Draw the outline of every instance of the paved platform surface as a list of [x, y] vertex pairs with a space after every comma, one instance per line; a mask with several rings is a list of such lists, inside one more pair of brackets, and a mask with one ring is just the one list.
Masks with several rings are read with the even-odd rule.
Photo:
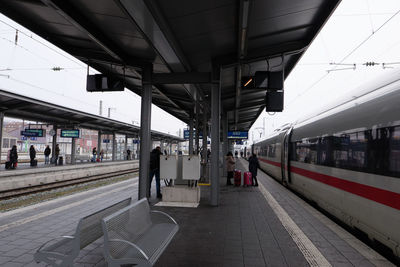
[[[225, 181], [221, 178], [221, 199], [219, 207], [212, 207], [207, 204], [208, 190], [203, 188], [203, 197], [201, 205], [197, 208], [155, 207], [155, 209], [166, 211], [176, 219], [180, 226], [180, 230], [170, 245], [154, 266], [391, 266], [389, 262], [309, 206], [303, 201], [266, 175], [259, 172], [259, 187], [228, 187], [224, 185]], [[84, 216], [127, 197], [137, 197], [137, 179], [131, 179], [120, 183], [14, 211], [0, 214], [0, 266], [46, 266], [33, 262], [33, 254], [40, 245], [52, 238], [71, 233], [80, 218]], [[82, 250], [74, 266], [107, 266], [102, 254], [102, 238]], [[239, 160], [237, 167], [245, 171], [244, 161]], [[151, 199], [152, 204], [157, 200]]]

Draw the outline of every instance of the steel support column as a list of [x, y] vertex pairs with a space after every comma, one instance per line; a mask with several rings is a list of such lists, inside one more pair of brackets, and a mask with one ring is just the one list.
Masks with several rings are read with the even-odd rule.
[[228, 127], [228, 122], [227, 113], [224, 113], [221, 123], [222, 123], [222, 137], [223, 141], [222, 152], [223, 158], [224, 156], [223, 163], [223, 175], [225, 174], [226, 166], [225, 156], [228, 152], [228, 141], [227, 137]]
[[116, 149], [117, 151], [116, 146], [117, 148], [116, 143], [116, 136], [115, 132], [113, 132], [112, 137], [112, 161], [115, 161], [116, 159]]
[[[220, 133], [220, 104], [221, 100], [220, 98], [221, 94], [220, 82], [217, 84], [213, 84], [211, 92], [211, 156], [212, 154], [211, 161], [211, 190], [210, 201], [212, 206], [219, 206], [220, 175], [219, 166], [219, 155]], [[215, 74], [214, 79], [220, 81], [220, 74], [219, 70], [214, 70]]]
[[3, 131], [4, 115], [4, 112], [0, 112], [0, 166], [1, 164], [2, 147]]
[[71, 141], [71, 163], [72, 165], [76, 163], [75, 157], [76, 151], [76, 138], [72, 138]]
[[141, 128], [140, 133], [140, 151], [139, 174], [139, 188], [138, 199], [141, 199], [145, 197], [149, 197], [149, 173], [150, 161], [151, 139], [151, 114], [152, 92], [152, 84], [151, 79], [153, 70], [151, 65], [144, 67], [143, 71], [142, 80], [141, 108], [141, 120], [140, 124]]
[[164, 154], [164, 149], [165, 151], [164, 144], [164, 140], [160, 140], [160, 146], [162, 154]]
[[101, 136], [102, 134], [100, 130], [98, 132], [97, 148], [97, 158], [100, 158], [100, 154], [102, 147], [101, 149], [102, 140]]
[[199, 125], [199, 121], [200, 115], [199, 117], [200, 110], [198, 98], [198, 94], [196, 91], [196, 99], [195, 106], [196, 104], [195, 111], [196, 116], [195, 119], [195, 129], [196, 133], [195, 140], [195, 150], [197, 156], [198, 154], [200, 149], [199, 144], [199, 138], [200, 134]]
[[52, 140], [52, 149], [51, 151], [52, 155], [52, 159], [55, 160], [55, 150], [57, 142], [57, 125], [53, 125], [53, 129], [55, 132], [55, 133]]
[[205, 110], [203, 110], [203, 129], [202, 127], [203, 136], [202, 147], [204, 164], [203, 165], [203, 176], [205, 177], [209, 177], [209, 173], [207, 173], [208, 158], [207, 151], [207, 139], [208, 131], [207, 133], [208, 121], [207, 114]]
[[189, 155], [193, 155], [193, 123], [194, 125], [193, 121], [193, 117], [190, 118], [189, 127]]
[[126, 156], [125, 158], [127, 161], [128, 157], [127, 159], [128, 155], [127, 153], [128, 145], [128, 138], [126, 134], [125, 137], [125, 150], [123, 154], [125, 155], [126, 152]]

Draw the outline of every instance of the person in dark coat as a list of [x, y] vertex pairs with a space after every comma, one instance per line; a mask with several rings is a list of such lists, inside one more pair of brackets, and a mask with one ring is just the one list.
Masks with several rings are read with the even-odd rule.
[[160, 189], [160, 155], [162, 155], [161, 150], [161, 149], [158, 145], [156, 148], [151, 151], [150, 158], [150, 165], [149, 194], [150, 197], [151, 188], [151, 184], [153, 179], [154, 174], [156, 177], [156, 186], [157, 198], [162, 198], [162, 195]]
[[15, 145], [13, 145], [12, 149], [10, 151], [10, 158], [11, 168], [14, 169], [17, 167], [18, 159], [17, 146]]
[[36, 151], [33, 145], [31, 145], [29, 151], [30, 159], [31, 167], [33, 164], [33, 162], [36, 156]]
[[95, 146], [92, 151], [92, 156], [93, 154], [92, 159], [91, 161], [93, 162], [96, 162], [97, 153], [97, 149]]
[[127, 160], [131, 160], [131, 150], [129, 149], [127, 149]]
[[253, 186], [258, 186], [258, 182], [256, 176], [257, 178], [257, 171], [260, 166], [259, 167], [259, 162], [257, 157], [256, 154], [253, 153], [251, 157], [249, 159], [249, 171], [251, 172], [252, 176], [252, 182]]
[[45, 159], [45, 164], [49, 164], [50, 160], [49, 162], [49, 157], [51, 153], [51, 149], [50, 149], [49, 145], [47, 145], [44, 151]]
[[59, 145], [57, 144], [56, 143], [55, 152], [55, 157], [54, 162], [55, 160], [55, 165], [59, 164], [58, 163], [60, 151]]

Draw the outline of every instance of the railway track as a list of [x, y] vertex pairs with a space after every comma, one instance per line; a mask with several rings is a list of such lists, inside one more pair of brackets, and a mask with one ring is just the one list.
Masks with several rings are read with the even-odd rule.
[[90, 176], [63, 181], [59, 181], [55, 182], [38, 185], [9, 190], [4, 191], [0, 191], [0, 200], [3, 200], [21, 196], [50, 190], [64, 187], [74, 185], [95, 181], [101, 180], [109, 178], [138, 172], [139, 168], [134, 168], [132, 169], [106, 173], [104, 174]]

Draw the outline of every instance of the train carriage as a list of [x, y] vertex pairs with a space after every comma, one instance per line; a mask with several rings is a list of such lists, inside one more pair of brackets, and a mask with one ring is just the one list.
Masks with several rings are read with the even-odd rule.
[[332, 108], [309, 119], [285, 128], [271, 137], [254, 145], [254, 152], [259, 155], [261, 168], [276, 179], [311, 200], [348, 225], [364, 232], [373, 240], [378, 241], [391, 249], [395, 255], [400, 256], [400, 103], [400, 72], [397, 71], [388, 78], [370, 84], [355, 97], [341, 105]]

